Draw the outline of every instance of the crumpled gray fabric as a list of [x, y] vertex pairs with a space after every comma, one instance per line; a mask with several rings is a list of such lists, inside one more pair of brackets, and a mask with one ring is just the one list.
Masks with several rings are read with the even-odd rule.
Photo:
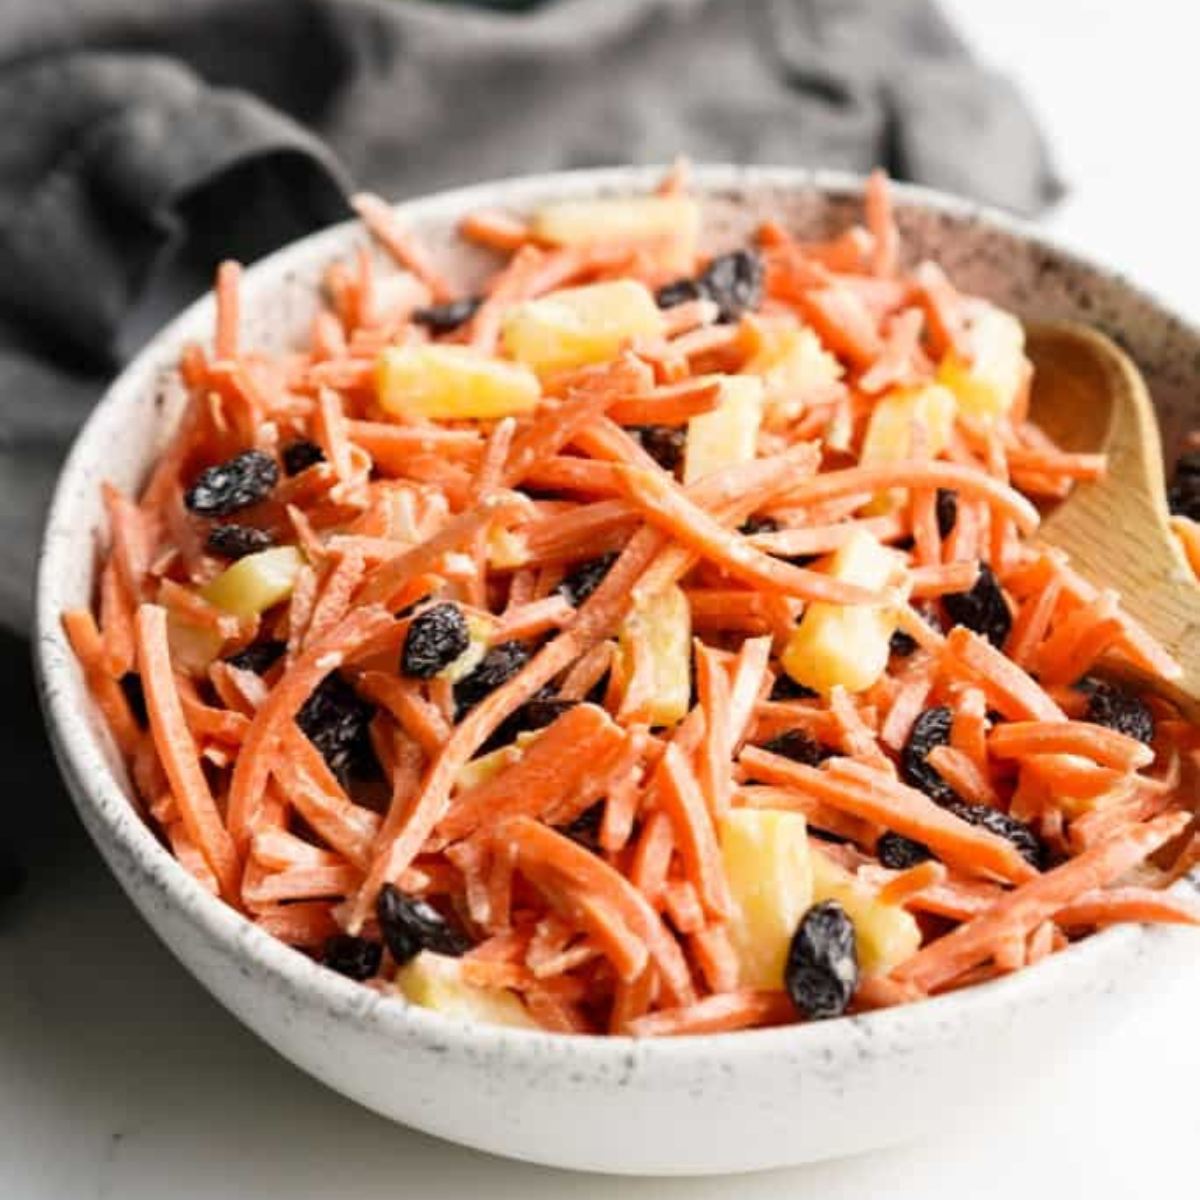
[[547, 169], [670, 159], [682, 151], [698, 161], [797, 163], [865, 171], [879, 163], [897, 175], [1032, 214], [1055, 199], [1060, 190], [1035, 123], [1009, 81], [977, 64], [930, 0], [549, 0], [516, 12], [407, 0], [5, 0], [0, 10], [0, 623], [23, 632], [30, 621], [33, 565], [44, 507], [70, 436], [133, 344], [173, 307], [197, 292], [218, 256], [255, 257], [345, 214], [349, 183], [401, 197], [469, 181]]

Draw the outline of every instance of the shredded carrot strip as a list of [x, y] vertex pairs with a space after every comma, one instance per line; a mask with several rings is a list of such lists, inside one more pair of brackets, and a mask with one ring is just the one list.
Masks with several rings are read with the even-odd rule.
[[1019, 930], [1025, 937], [1038, 925], [1080, 897], [1112, 881], [1177, 835], [1189, 822], [1186, 814], [1170, 814], [1114, 837], [1024, 885], [997, 902], [988, 912], [930, 944], [894, 970], [893, 977], [929, 990], [943, 984], [987, 959], [1000, 937]]
[[272, 765], [272, 755], [276, 741], [316, 686], [364, 644], [392, 625], [391, 615], [380, 608], [368, 606], [354, 610], [323, 638], [305, 650], [284, 674], [253, 719], [244, 739], [231, 782], [228, 806], [228, 827], [235, 840], [243, 843], [253, 831], [257, 811]]
[[1028, 879], [1035, 872], [1006, 840], [972, 825], [939, 807], [920, 792], [843, 759], [839, 773], [815, 769], [754, 747], [747, 747], [741, 755], [741, 764], [763, 781], [793, 787], [865, 820], [872, 821], [929, 845], [949, 864], [974, 874], [984, 870], [1013, 881]]
[[391, 207], [375, 195], [363, 193], [353, 197], [351, 203], [372, 234], [398, 263], [409, 270], [428, 286], [435, 300], [442, 301], [449, 299], [453, 294], [452, 288], [434, 265], [427, 251], [403, 226]]
[[877, 168], [869, 175], [865, 196], [865, 210], [868, 229], [872, 236], [871, 270], [875, 275], [887, 277], [895, 274], [898, 266], [899, 238], [892, 211], [889, 181], [885, 173]]
[[927, 761], [959, 796], [972, 804], [982, 804], [996, 808], [1001, 807], [1000, 798], [987, 775], [968, 755], [952, 746], [935, 746], [927, 756]]
[[713, 995], [688, 1005], [643, 1016], [628, 1022], [628, 1032], [637, 1037], [651, 1037], [707, 1034], [791, 1022], [795, 1017], [795, 1009], [785, 992], [753, 991], [746, 990]]
[[187, 726], [175, 682], [167, 639], [166, 610], [148, 603], [139, 608], [136, 620], [137, 658], [155, 745], [188, 837], [202, 855], [218, 881], [222, 895], [229, 899], [236, 896], [238, 856], [234, 843], [225, 828], [208, 784], [200, 767], [193, 738]]
[[508, 214], [492, 210], [478, 210], [468, 214], [459, 222], [459, 232], [466, 239], [491, 249], [506, 253], [515, 252], [530, 239], [530, 233], [527, 225]]
[[567, 823], [588, 805], [605, 783], [607, 772], [615, 766], [625, 746], [625, 737], [617, 725], [598, 707], [584, 703], [570, 709], [545, 729], [511, 766], [471, 790], [457, 795], [448, 813], [437, 826], [438, 835], [454, 841], [473, 832], [479, 827], [522, 812], [537, 817], [567, 808]]
[[1055, 753], [1080, 755], [1102, 766], [1107, 766], [1119, 771], [1137, 770], [1150, 764], [1154, 759], [1154, 752], [1150, 747], [1114, 729], [1079, 721], [1015, 722], [999, 724], [988, 736], [988, 749], [998, 757], [1022, 759], [1029, 755]]
[[231, 360], [237, 358], [240, 315], [239, 292], [241, 276], [241, 264], [231, 261], [224, 261], [218, 268], [215, 288], [217, 309], [216, 330], [214, 341], [214, 357], [219, 360]]
[[355, 598], [358, 604], [385, 603], [394, 599], [405, 585], [415, 578], [437, 568], [446, 554], [469, 542], [474, 535], [494, 523], [498, 524], [523, 515], [525, 504], [501, 493], [483, 500], [477, 506], [447, 523], [437, 534], [410, 550], [382, 564], [366, 576]]
[[103, 715], [112, 736], [122, 754], [132, 758], [141, 737], [126, 697], [119, 685], [109, 672], [102, 640], [91, 613], [85, 610], [72, 610], [63, 614], [62, 621], [65, 632], [84, 673], [87, 684]]
[[731, 769], [732, 745], [730, 684], [729, 677], [713, 652], [698, 640], [695, 647], [696, 687], [705, 722], [705, 737], [699, 749], [696, 770], [699, 784], [709, 812], [713, 818], [718, 818], [727, 811], [732, 783]]
[[1138, 922], [1200, 924], [1200, 907], [1195, 900], [1144, 887], [1119, 887], [1086, 894], [1057, 911], [1055, 921], [1063, 927], [1101, 927], [1115, 923]]
[[675, 538], [737, 577], [759, 586], [807, 600], [838, 604], [878, 604], [882, 598], [879, 594], [855, 585], [842, 583], [826, 575], [800, 568], [762, 554], [743, 539], [723, 528], [662, 475], [639, 469], [618, 468], [618, 476], [629, 496], [655, 524]]
[[519, 865], [523, 869], [530, 863], [539, 864], [559, 875], [565, 882], [607, 901], [644, 944], [661, 977], [665, 992], [680, 1002], [689, 1002], [694, 993], [685, 962], [679, 949], [660, 919], [641, 894], [620, 874], [571, 840], [527, 817], [518, 816], [507, 821], [501, 829], [516, 847]]
[[706, 910], [714, 917], [720, 918], [728, 915], [730, 906], [712, 814], [706, 805], [698, 783], [678, 746], [668, 745], [653, 780], [659, 803], [673, 823], [677, 849]]
[[946, 642], [942, 663], [943, 670], [977, 683], [986, 694], [991, 705], [1013, 720], [1062, 721], [1066, 719], [1061, 709], [1033, 679], [977, 634], [960, 626], [952, 630]]
[[880, 889], [879, 898], [883, 903], [906, 904], [915, 896], [946, 881], [948, 873], [943, 864], [931, 860], [916, 865], [900, 873]]

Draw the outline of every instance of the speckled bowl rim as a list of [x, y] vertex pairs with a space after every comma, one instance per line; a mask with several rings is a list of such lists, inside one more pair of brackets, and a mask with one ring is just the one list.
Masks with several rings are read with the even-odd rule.
[[[1104, 931], [1015, 975], [909, 1005], [827, 1021], [726, 1034], [650, 1040], [594, 1035], [564, 1035], [468, 1022], [423, 1009], [346, 980], [269, 935], [202, 888], [157, 839], [136, 812], [111, 769], [92, 722], [82, 720], [74, 702], [82, 687], [78, 670], [61, 631], [57, 565], [80, 536], [66, 523], [77, 478], [100, 446], [91, 435], [110, 409], [122, 402], [121, 381], [161, 355], [161, 344], [178, 341], [181, 330], [212, 316], [212, 293], [197, 300], [163, 328], [116, 379], [79, 433], [64, 466], [48, 513], [37, 575], [34, 656], [42, 706], [52, 744], [82, 816], [101, 825], [129, 868], [169, 905], [182, 911], [215, 947], [252, 961], [282, 986], [337, 1020], [375, 1024], [381, 1031], [442, 1046], [568, 1062], [575, 1068], [591, 1064], [598, 1072], [637, 1065], [639, 1073], [684, 1068], [694, 1060], [760, 1061], [788, 1050], [821, 1055], [860, 1040], [886, 1038], [891, 1045], [925, 1042], [949, 1019], [981, 1019], [1012, 1006], [1034, 1005], [1079, 975], [1102, 974], [1143, 953], [1160, 931], [1148, 926], [1123, 926]], [[440, 209], [527, 203], [544, 189], [587, 193], [647, 189], [661, 176], [662, 167], [623, 167], [524, 176], [445, 191], [401, 204], [398, 209], [416, 221]], [[1033, 243], [1071, 264], [1105, 277], [1174, 319], [1200, 343], [1200, 330], [1152, 292], [1127, 282], [1123, 276], [1002, 212], [914, 185], [896, 185], [897, 200]], [[861, 196], [864, 179], [847, 173], [797, 168], [706, 165], [694, 168], [695, 187], [704, 193], [759, 188], [819, 191], [838, 200]], [[349, 220], [290, 244], [248, 268], [246, 282], [283, 275], [299, 260], [347, 241], [359, 223]], [[1200, 891], [1200, 868], [1174, 886]]]

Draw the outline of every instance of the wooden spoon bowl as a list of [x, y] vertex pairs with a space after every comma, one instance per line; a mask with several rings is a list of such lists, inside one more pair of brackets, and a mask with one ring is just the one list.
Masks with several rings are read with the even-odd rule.
[[1067, 552], [1074, 566], [1095, 585], [1117, 589], [1126, 611], [1145, 626], [1181, 664], [1182, 676], [1167, 683], [1109, 663], [1107, 671], [1134, 677], [1139, 685], [1162, 693], [1182, 707], [1192, 719], [1200, 718], [1200, 586], [1168, 524], [1161, 439], [1152, 401], [1138, 367], [1112, 340], [1092, 328], [1074, 322], [1047, 322], [1027, 326], [1027, 352], [1035, 367], [1030, 416], [1065, 449], [1107, 454], [1108, 470], [1100, 480], [1080, 484], [1042, 523], [1040, 539]]

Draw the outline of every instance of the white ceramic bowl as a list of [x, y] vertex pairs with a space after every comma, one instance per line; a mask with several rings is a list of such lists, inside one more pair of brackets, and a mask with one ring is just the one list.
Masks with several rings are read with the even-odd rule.
[[[98, 484], [104, 477], [136, 490], [176, 418], [181, 393], [172, 373], [182, 345], [211, 336], [214, 307], [207, 296], [167, 327], [115, 382], [79, 436], [62, 475], [48, 520], [39, 575], [37, 657], [45, 715], [56, 754], [84, 823], [127, 894], [171, 950], [222, 1003], [287, 1058], [349, 1097], [398, 1121], [474, 1147], [545, 1164], [618, 1173], [714, 1173], [770, 1167], [853, 1153], [938, 1130], [972, 1106], [987, 1109], [1035, 1086], [1048, 1067], [1075, 1054], [1103, 1053], [1102, 1029], [1200, 950], [1191, 932], [1125, 927], [1105, 933], [1014, 977], [909, 1007], [807, 1026], [666, 1041], [558, 1036], [462, 1023], [356, 986], [271, 938], [202, 890], [148, 831], [131, 806], [126, 778], [60, 631], [59, 613], [92, 597], [96, 542], [104, 524]], [[1079, 261], [1014, 222], [917, 189], [900, 188], [899, 219], [909, 253], [937, 257], [960, 283], [1030, 315], [1083, 318], [1121, 337], [1147, 372], [1171, 441], [1189, 421], [1200, 422], [1200, 334], [1107, 270]], [[798, 170], [713, 167], [696, 171], [713, 247], [738, 245], [761, 217], [771, 213], [808, 237], [845, 224], [858, 210], [859, 180]], [[647, 190], [656, 171], [621, 169], [528, 178], [468, 188], [403, 205], [402, 212], [465, 285], [486, 260], [452, 236], [457, 217], [487, 203], [521, 210], [546, 198]], [[364, 239], [360, 226], [347, 223], [290, 246], [254, 267], [245, 278], [245, 343], [279, 349], [304, 336], [323, 266]]]

